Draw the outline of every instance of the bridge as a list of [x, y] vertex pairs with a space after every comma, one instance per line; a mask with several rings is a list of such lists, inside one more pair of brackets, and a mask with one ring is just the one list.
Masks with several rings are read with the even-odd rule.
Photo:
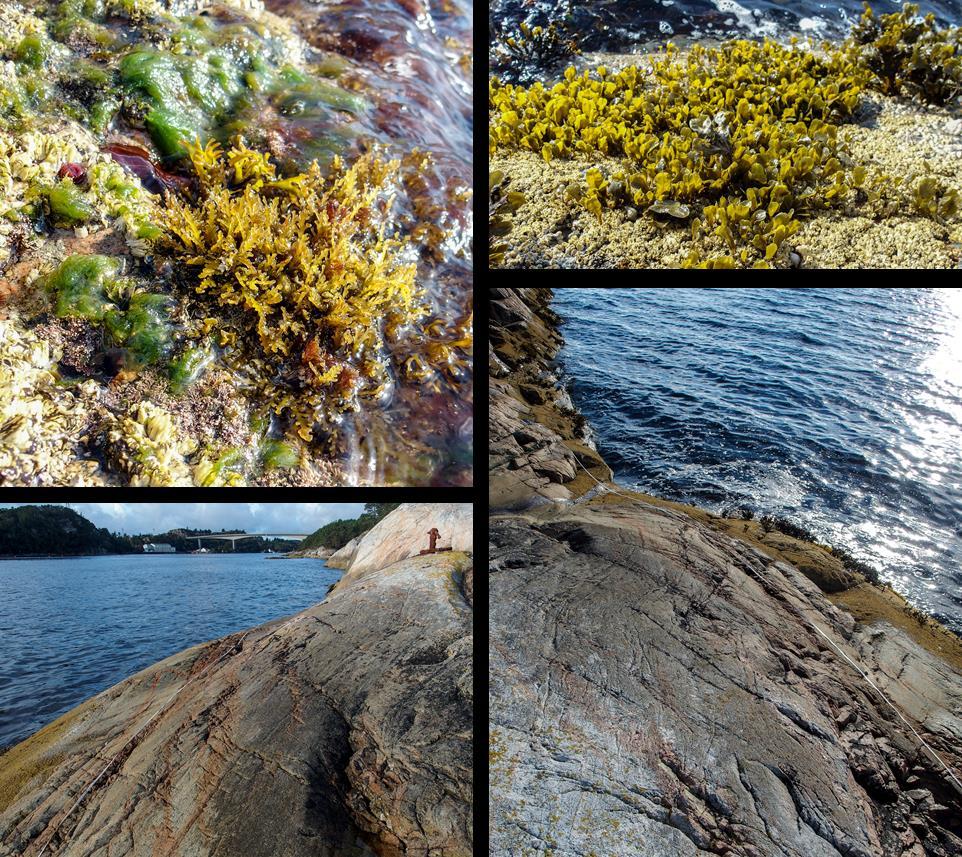
[[190, 536], [197, 539], [198, 549], [201, 549], [201, 540], [205, 539], [224, 540], [231, 541], [232, 547], [232, 551], [236, 549], [236, 541], [251, 538], [282, 538], [302, 540], [311, 534], [275, 533], [269, 532], [267, 533], [238, 533], [216, 534], [197, 536]]

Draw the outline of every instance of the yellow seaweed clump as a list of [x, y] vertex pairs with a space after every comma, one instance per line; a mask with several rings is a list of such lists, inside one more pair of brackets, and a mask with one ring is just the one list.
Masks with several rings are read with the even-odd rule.
[[[840, 51], [821, 55], [797, 46], [738, 40], [710, 49], [695, 44], [684, 56], [671, 44], [646, 67], [631, 66], [613, 74], [603, 66], [579, 74], [569, 66], [561, 81], [548, 88], [539, 82], [528, 88], [490, 81], [491, 146], [528, 148], [548, 160], [580, 154], [613, 156], [625, 159], [628, 168], [606, 176], [597, 168], [587, 170], [583, 183], [567, 187], [567, 196], [600, 219], [604, 208], [634, 206], [657, 219], [692, 220], [693, 240], [712, 235], [714, 246], [723, 241], [741, 264], [770, 263], [784, 239], [800, 227], [796, 216], [869, 197], [864, 168], [855, 165], [837, 136], [838, 125], [855, 111], [870, 74]], [[697, 251], [687, 264], [700, 264]]]
[[920, 16], [918, 4], [905, 4], [900, 12], [876, 16], [867, 3], [865, 10], [846, 42], [846, 47], [852, 59], [871, 70], [873, 87], [887, 94], [899, 94], [929, 103], [940, 104], [955, 100], [962, 94], [962, 29], [955, 27], [938, 28], [934, 14]]
[[532, 65], [543, 68], [558, 63], [566, 58], [580, 53], [576, 40], [564, 24], [549, 23], [546, 27], [537, 25], [533, 27], [522, 21], [517, 33], [499, 39], [492, 52], [492, 60], [496, 65], [513, 74], [525, 75], [527, 67]]
[[387, 188], [398, 172], [398, 162], [385, 163], [368, 154], [347, 168], [337, 157], [326, 176], [316, 162], [303, 174], [281, 178], [267, 155], [237, 144], [224, 152], [214, 143], [187, 147], [201, 186], [196, 201], [170, 197], [162, 220], [167, 236], [157, 245], [183, 262], [192, 273], [187, 284], [191, 294], [188, 334], [198, 338], [213, 335], [232, 366], [250, 379], [274, 413], [291, 421], [293, 429], [305, 442], [312, 439], [316, 422], [331, 423], [341, 412], [358, 408], [360, 397], [377, 397], [390, 381], [391, 345], [398, 341], [404, 329], [420, 321], [428, 312], [414, 278], [413, 246], [385, 235], [391, 198]]

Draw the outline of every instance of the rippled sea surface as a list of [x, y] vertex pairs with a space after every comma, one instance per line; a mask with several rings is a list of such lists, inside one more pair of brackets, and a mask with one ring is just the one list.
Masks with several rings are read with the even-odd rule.
[[275, 560], [264, 554], [177, 555], [89, 557], [65, 559], [0, 561], [0, 747], [19, 741], [86, 699], [162, 659], [191, 646], [297, 612], [323, 599], [328, 588], [341, 574], [315, 559]]
[[[504, 37], [517, 32], [520, 23], [546, 26], [552, 23], [562, 28], [583, 52], [600, 50], [629, 53], [670, 39], [680, 44], [690, 41], [769, 37], [784, 40], [793, 35], [836, 40], [844, 38], [863, 11], [862, 0], [838, 0], [830, 3], [813, 0], [637, 0], [585, 0], [493, 0], [489, 22], [489, 37], [493, 45]], [[919, 0], [921, 13], [933, 12], [940, 24], [959, 24], [962, 20], [962, 5], [956, 0]], [[874, 0], [871, 5], [876, 14], [896, 12], [902, 9], [902, 0]], [[492, 71], [503, 73], [507, 70], [495, 64]]]
[[915, 604], [962, 633], [962, 289], [682, 289], [557, 289], [555, 307], [565, 320], [563, 362], [573, 381], [573, 397], [597, 433], [598, 446], [622, 484], [720, 512], [745, 506], [760, 514], [777, 514], [801, 522], [827, 543], [845, 548], [878, 568], [883, 578]]
[[[635, 43], [675, 36], [706, 37], [737, 37], [790, 34], [810, 34], [817, 37], [845, 35], [864, 10], [859, 0], [840, 0], [830, 3], [807, 0], [792, 3], [785, 0], [638, 0], [634, 2], [619, 0], [589, 0], [585, 2], [570, 0], [496, 0], [492, 5], [492, 30], [513, 28], [523, 20], [533, 24], [568, 22], [583, 49], [629, 50]], [[962, 18], [962, 6], [955, 0], [919, 1], [921, 13], [933, 12], [942, 24], [959, 23]], [[902, 0], [877, 0], [870, 5], [878, 15], [902, 10]]]

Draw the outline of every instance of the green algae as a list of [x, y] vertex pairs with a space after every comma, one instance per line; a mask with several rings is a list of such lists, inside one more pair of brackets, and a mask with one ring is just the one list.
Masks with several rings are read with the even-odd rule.
[[37, 35], [27, 35], [20, 41], [14, 53], [16, 61], [30, 68], [41, 69], [49, 56], [49, 48], [43, 39]]
[[366, 100], [316, 76], [299, 71], [284, 61], [284, 46], [279, 40], [267, 38], [240, 24], [215, 26], [202, 17], [188, 20], [170, 39], [171, 49], [138, 47], [121, 58], [118, 77], [127, 95], [125, 110], [141, 117], [155, 145], [164, 156], [182, 155], [184, 141], [219, 139], [223, 141], [230, 132], [239, 130], [235, 123], [264, 99], [272, 101], [279, 114], [286, 116], [325, 114], [337, 109], [358, 114], [366, 108]]
[[115, 35], [100, 23], [104, 17], [104, 7], [101, 0], [61, 0], [57, 4], [51, 7], [49, 29], [51, 36], [61, 43], [68, 43], [72, 41], [86, 41], [99, 47], [114, 46], [119, 40], [119, 36]]
[[173, 345], [171, 318], [172, 300], [165, 295], [137, 291], [131, 282], [120, 277], [122, 266], [116, 258], [99, 255], [74, 255], [66, 259], [47, 279], [47, 289], [54, 297], [54, 312], [59, 318], [74, 317], [101, 324], [109, 342], [128, 351], [134, 366], [143, 366], [159, 362], [169, 355]]
[[159, 362], [169, 354], [173, 345], [172, 331], [170, 320], [173, 302], [169, 296], [151, 293], [138, 292], [131, 297], [125, 310], [110, 310], [105, 316], [105, 327], [115, 342], [129, 350], [137, 365], [147, 365]]
[[371, 107], [365, 98], [338, 86], [325, 75], [341, 73], [344, 64], [325, 62], [310, 70], [295, 68], [290, 61], [297, 56], [295, 43], [283, 27], [273, 27], [254, 14], [176, 16], [154, 0], [62, 0], [38, 6], [38, 17], [28, 15], [30, 31], [11, 42], [0, 35], [0, 55], [13, 60], [14, 75], [0, 83], [0, 125], [18, 130], [36, 126], [45, 117], [70, 117], [102, 135], [114, 121], [146, 130], [161, 156], [175, 158], [184, 155], [183, 141], [216, 139], [223, 143], [238, 133], [256, 137], [264, 132], [264, 112], [273, 112], [275, 122], [289, 121], [312, 125], [305, 139], [304, 162], [323, 155], [329, 160], [358, 136], [343, 116], [364, 114]]
[[300, 454], [293, 444], [284, 441], [273, 439], [263, 441], [259, 451], [260, 459], [262, 466], [265, 470], [276, 469], [287, 469], [297, 467], [300, 461]]
[[96, 322], [102, 321], [109, 310], [115, 306], [107, 295], [107, 290], [117, 279], [121, 270], [121, 263], [116, 259], [102, 255], [74, 256], [67, 257], [47, 279], [47, 290], [53, 294], [55, 314], [60, 318], [77, 317]]
[[69, 177], [46, 191], [46, 195], [49, 205], [51, 214], [55, 224], [72, 226], [85, 223], [94, 216], [94, 208], [85, 198], [83, 193]]
[[243, 450], [236, 448], [228, 448], [212, 460], [206, 456], [202, 457], [201, 461], [194, 469], [194, 480], [196, 485], [200, 487], [212, 487], [235, 486], [244, 484], [244, 473], [247, 463], [246, 455]]
[[174, 359], [170, 362], [168, 375], [171, 392], [177, 395], [183, 394], [186, 390], [200, 379], [214, 357], [210, 344], [206, 342], [199, 345], [189, 345]]

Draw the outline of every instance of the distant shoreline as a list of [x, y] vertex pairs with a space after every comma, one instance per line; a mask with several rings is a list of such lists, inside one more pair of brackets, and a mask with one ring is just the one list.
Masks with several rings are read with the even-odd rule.
[[[42, 554], [5, 555], [0, 555], [0, 561], [32, 559], [65, 559], [88, 558], [99, 558], [129, 556], [155, 557], [160, 556], [185, 556], [196, 555], [194, 551], [174, 552], [170, 553], [166, 552], [151, 553], [143, 552], [136, 552], [116, 554], [111, 553], [105, 554], [76, 554], [64, 555]], [[249, 552], [242, 552], [224, 552], [225, 556], [228, 553], [243, 555], [247, 554], [254, 555], [259, 554], [270, 555], [265, 551]], [[274, 556], [278, 558], [287, 558], [287, 554], [274, 552]], [[220, 553], [207, 551], [204, 555], [221, 555]], [[299, 558], [313, 558], [311, 557], [295, 557]]]

